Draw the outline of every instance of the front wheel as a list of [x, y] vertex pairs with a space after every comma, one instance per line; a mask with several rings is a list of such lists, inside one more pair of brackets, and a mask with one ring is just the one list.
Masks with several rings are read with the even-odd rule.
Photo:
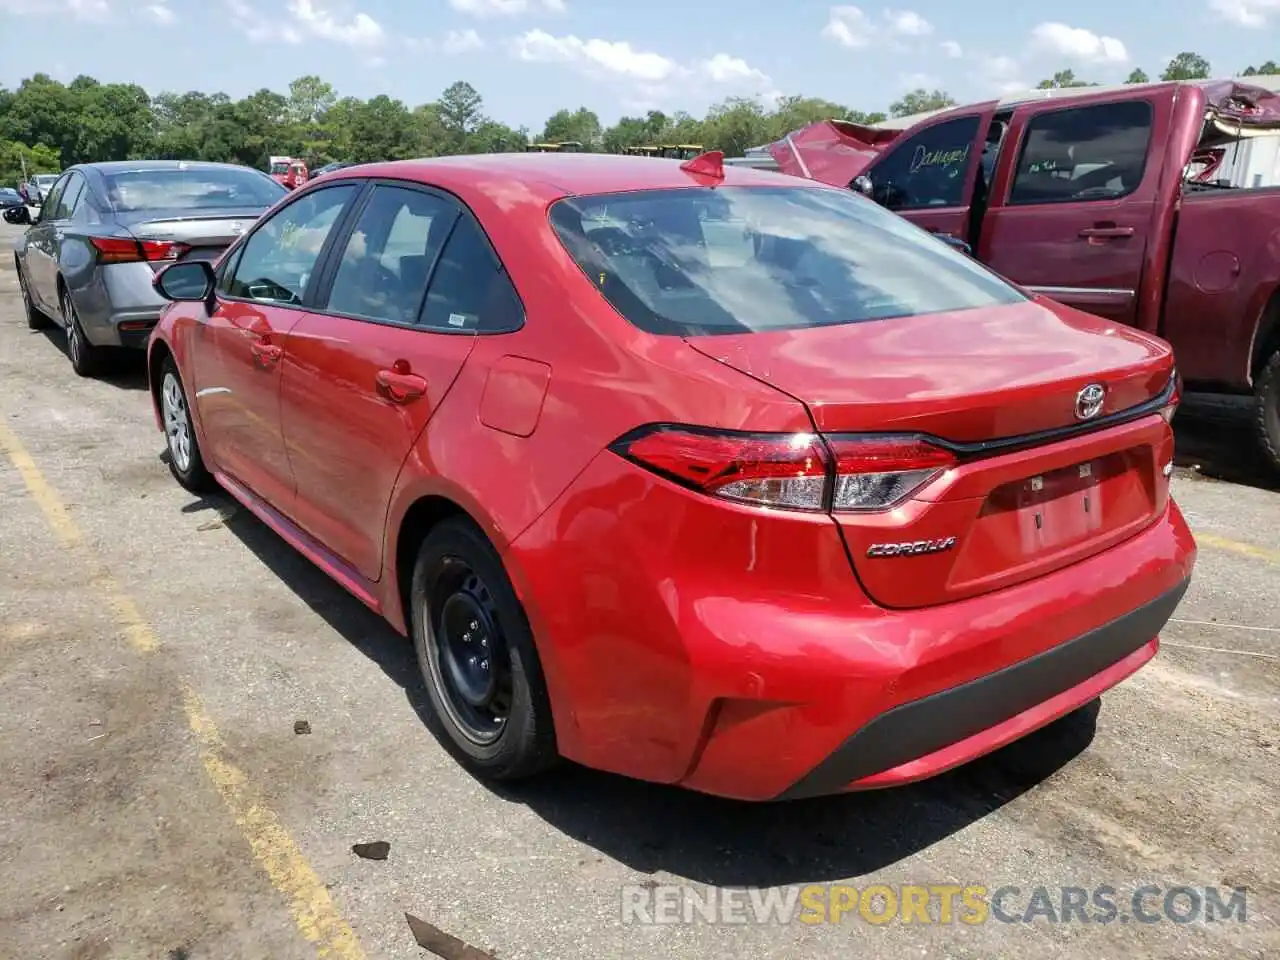
[[20, 262], [15, 262], [19, 288], [28, 329], [33, 330], [46, 329], [49, 325], [49, 319], [35, 306], [25, 274]]
[[433, 731], [468, 770], [483, 778], [509, 781], [538, 774], [556, 764], [557, 754], [550, 704], [529, 623], [498, 555], [483, 533], [469, 521], [451, 518], [433, 528], [419, 550], [412, 581], [410, 618], [414, 644], [430, 701]]
[[1255, 429], [1261, 449], [1273, 470], [1280, 472], [1280, 350], [1276, 350], [1264, 365], [1255, 382]]
[[160, 399], [161, 417], [164, 426], [170, 471], [179, 484], [193, 493], [206, 493], [214, 487], [214, 480], [205, 465], [194, 430], [184, 387], [173, 358], [168, 356], [161, 365]]

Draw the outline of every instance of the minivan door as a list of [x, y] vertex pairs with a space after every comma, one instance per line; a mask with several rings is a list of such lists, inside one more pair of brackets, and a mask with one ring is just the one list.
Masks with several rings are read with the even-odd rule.
[[978, 258], [1015, 283], [1079, 309], [1134, 326], [1138, 321], [1139, 291], [1149, 247], [1153, 245], [1157, 218], [1165, 202], [1159, 191], [1163, 163], [1161, 152], [1169, 137], [1173, 98], [1160, 92], [1137, 91], [1075, 101], [1048, 101], [1021, 107], [1015, 112], [1006, 147], [1013, 160], [999, 168], [977, 251]]

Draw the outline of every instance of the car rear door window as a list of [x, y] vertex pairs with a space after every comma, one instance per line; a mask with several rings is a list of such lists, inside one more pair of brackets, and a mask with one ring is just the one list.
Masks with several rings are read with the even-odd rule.
[[504, 267], [474, 218], [464, 213], [459, 217], [434, 270], [421, 315], [421, 325], [435, 331], [482, 333], [503, 333], [520, 329], [524, 321], [524, 308], [517, 292]]
[[320, 256], [337, 221], [357, 189], [356, 184], [342, 184], [310, 192], [284, 207], [258, 225], [245, 243], [225, 292], [228, 297], [292, 305], [300, 304]]
[[457, 205], [445, 197], [409, 188], [381, 185], [375, 187], [344, 246], [327, 300], [326, 312], [360, 318], [406, 324], [416, 323], [431, 271], [458, 214]]
[[868, 172], [874, 188], [873, 198], [886, 208], [897, 211], [959, 206], [963, 204], [965, 177], [980, 124], [980, 116], [970, 115], [939, 123], [909, 137]]
[[1019, 205], [1118, 199], [1136, 190], [1143, 179], [1151, 137], [1154, 111], [1148, 100], [1129, 100], [1052, 111], [1033, 116], [1027, 124], [1008, 204]]

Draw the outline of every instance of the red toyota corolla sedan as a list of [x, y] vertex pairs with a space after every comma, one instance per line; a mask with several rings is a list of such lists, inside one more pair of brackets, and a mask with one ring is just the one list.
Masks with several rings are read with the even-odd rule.
[[334, 579], [414, 641], [440, 739], [476, 775], [507, 780], [541, 771], [559, 757], [631, 776], [754, 801], [904, 784], [968, 761], [1085, 704], [1147, 663], [1192, 574], [1196, 544], [1169, 492], [1178, 380], [1166, 342], [1024, 293], [927, 233], [854, 193], [772, 173], [723, 167], [716, 154], [685, 162], [610, 156], [506, 154], [350, 167], [312, 181], [276, 205], [216, 263], [177, 262], [156, 280], [172, 303], [150, 341], [148, 371], [175, 478], [193, 491], [218, 484]]

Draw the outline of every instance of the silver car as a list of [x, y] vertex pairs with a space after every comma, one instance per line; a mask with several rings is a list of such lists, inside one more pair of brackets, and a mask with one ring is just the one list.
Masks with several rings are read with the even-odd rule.
[[16, 268], [29, 326], [36, 330], [52, 321], [66, 330], [67, 352], [76, 374], [90, 377], [101, 370], [107, 353], [115, 348], [142, 349], [167, 302], [153, 289], [153, 278], [160, 268], [175, 261], [197, 258], [213, 260], [288, 191], [263, 172], [233, 164], [178, 161], [120, 161], [72, 166], [51, 187], [33, 223], [25, 207], [4, 213], [6, 221], [31, 224], [15, 244]]

